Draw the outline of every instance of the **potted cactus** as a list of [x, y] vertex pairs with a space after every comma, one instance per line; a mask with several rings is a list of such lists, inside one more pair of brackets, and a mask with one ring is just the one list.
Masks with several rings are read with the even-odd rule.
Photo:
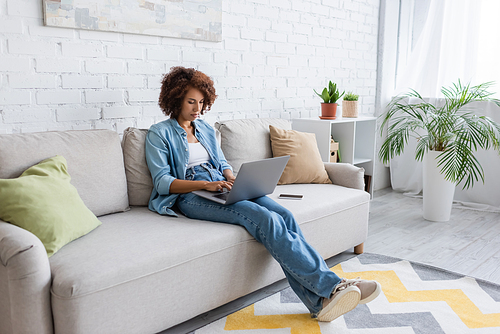
[[352, 92], [349, 92], [345, 94], [345, 95], [342, 102], [342, 116], [345, 117], [355, 118], [358, 117], [358, 101], [359, 95], [357, 95]]
[[323, 89], [322, 93], [320, 94], [313, 89], [316, 94], [323, 99], [324, 103], [321, 103], [321, 114], [320, 119], [336, 119], [337, 100], [344, 95], [344, 91], [340, 94], [336, 84], [329, 81], [329, 85]]

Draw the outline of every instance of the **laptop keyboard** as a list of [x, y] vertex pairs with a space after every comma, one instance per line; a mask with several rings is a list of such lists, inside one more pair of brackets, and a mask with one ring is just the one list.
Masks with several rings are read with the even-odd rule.
[[224, 200], [227, 200], [227, 198], [229, 194], [229, 192], [225, 192], [220, 194], [214, 195], [214, 197]]

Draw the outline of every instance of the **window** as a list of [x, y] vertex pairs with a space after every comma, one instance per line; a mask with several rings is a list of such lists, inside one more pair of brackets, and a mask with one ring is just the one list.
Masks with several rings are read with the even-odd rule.
[[500, 52], [499, 41], [500, 22], [496, 16], [500, 11], [500, 1], [496, 0], [400, 0], [399, 7], [398, 39], [396, 73], [396, 93], [407, 92], [410, 87], [427, 97], [439, 97], [441, 87], [450, 85], [459, 79], [466, 83], [477, 84], [488, 81], [497, 81], [494, 90], [500, 92], [500, 62], [497, 57]]

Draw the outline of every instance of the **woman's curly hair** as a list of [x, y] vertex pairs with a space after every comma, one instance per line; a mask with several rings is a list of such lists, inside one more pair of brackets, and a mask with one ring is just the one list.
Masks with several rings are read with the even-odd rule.
[[200, 114], [204, 114], [205, 110], [209, 111], [217, 96], [212, 79], [205, 74], [193, 68], [187, 68], [179, 66], [171, 68], [169, 73], [168, 73], [163, 77], [161, 90], [159, 98], [159, 105], [165, 115], [171, 118], [178, 118], [182, 108], [182, 103], [188, 90], [191, 88], [195, 88], [201, 91], [204, 97], [203, 109]]

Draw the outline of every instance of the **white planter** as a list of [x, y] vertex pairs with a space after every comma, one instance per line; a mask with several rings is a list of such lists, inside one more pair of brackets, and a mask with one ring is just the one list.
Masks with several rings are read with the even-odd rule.
[[437, 165], [437, 157], [442, 152], [434, 151], [430, 151], [424, 156], [423, 167], [423, 215], [424, 219], [432, 221], [448, 221], [450, 218], [455, 188], [455, 184], [446, 180], [444, 174], [441, 174], [440, 169]]

